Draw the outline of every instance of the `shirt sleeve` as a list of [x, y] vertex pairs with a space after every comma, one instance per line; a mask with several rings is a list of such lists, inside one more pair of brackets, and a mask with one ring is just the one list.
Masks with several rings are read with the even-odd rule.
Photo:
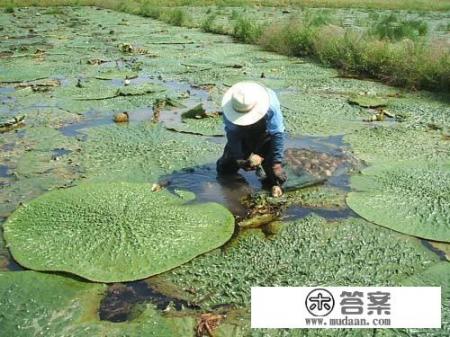
[[283, 163], [284, 151], [284, 145], [285, 129], [281, 107], [280, 103], [276, 95], [272, 90], [268, 89], [270, 97], [270, 107], [268, 112], [267, 121], [267, 130], [271, 136], [272, 139], [271, 144], [271, 154], [272, 164], [279, 163]]
[[231, 156], [235, 159], [243, 159], [244, 156], [242, 148], [242, 142], [240, 133], [238, 128], [233, 124], [229, 121], [227, 119], [224, 115], [223, 117], [224, 123], [227, 140], [227, 144], [230, 151]]
[[270, 105], [267, 117], [267, 128], [268, 132], [272, 135], [278, 133], [284, 133], [285, 129], [283, 117], [281, 110], [281, 106], [277, 96], [273, 90], [268, 89], [270, 98]]

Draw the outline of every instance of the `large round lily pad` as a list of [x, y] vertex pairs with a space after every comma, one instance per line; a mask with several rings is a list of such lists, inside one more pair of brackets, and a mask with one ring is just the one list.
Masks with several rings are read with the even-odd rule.
[[76, 281], [66, 277], [30, 271], [10, 272], [0, 273], [0, 306], [1, 310], [0, 321], [0, 336], [11, 337], [36, 337], [40, 336], [53, 337], [69, 336], [74, 337], [118, 337], [149, 336], [166, 337], [174, 335], [164, 318], [160, 316], [152, 306], [147, 306], [142, 314], [132, 322], [116, 323], [99, 320], [97, 310], [106, 287], [101, 284], [93, 284]]
[[166, 191], [152, 192], [148, 184], [112, 183], [110, 184], [86, 184], [64, 190], [58, 190], [47, 193], [15, 211], [4, 225], [4, 236], [14, 258], [25, 267], [37, 270], [62, 271], [73, 273], [93, 281], [109, 282], [128, 281], [140, 279], [169, 270], [186, 262], [198, 255], [220, 246], [231, 237], [234, 227], [234, 219], [231, 213], [221, 205], [213, 203], [195, 204], [186, 202], [193, 200], [193, 194], [181, 191], [179, 197]]
[[444, 163], [412, 161], [402, 162], [403, 163], [377, 165], [364, 170], [362, 175], [352, 177], [351, 184], [354, 191], [349, 194], [347, 200], [348, 205], [356, 212], [363, 217], [380, 225], [411, 235], [433, 240], [450, 242], [450, 163]]
[[123, 127], [115, 125], [92, 128], [87, 131], [88, 140], [82, 144], [81, 158], [74, 154], [74, 160], [80, 160], [88, 178], [97, 181], [115, 181], [119, 180], [133, 182], [153, 182], [160, 176], [182, 168], [187, 168], [214, 161], [219, 157], [224, 146], [212, 143], [197, 136], [177, 133], [166, 130], [162, 126], [143, 123], [138, 123]]

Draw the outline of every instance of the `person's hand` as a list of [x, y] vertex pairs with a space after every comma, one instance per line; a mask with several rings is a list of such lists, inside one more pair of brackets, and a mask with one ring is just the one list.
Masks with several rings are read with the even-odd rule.
[[281, 197], [283, 195], [283, 191], [280, 186], [276, 185], [271, 188], [271, 193], [272, 197], [277, 198]]
[[248, 159], [250, 163], [251, 166], [256, 168], [257, 167], [261, 165], [263, 161], [263, 158], [260, 156], [256, 154], [252, 153], [249, 157]]
[[287, 178], [287, 176], [281, 164], [282, 163], [277, 163], [272, 166], [273, 174], [278, 184], [281, 185], [286, 182]]
[[257, 170], [255, 169], [257, 168], [252, 166], [250, 161], [248, 160], [237, 160], [237, 164], [239, 168], [246, 170], [244, 171], [248, 171]]

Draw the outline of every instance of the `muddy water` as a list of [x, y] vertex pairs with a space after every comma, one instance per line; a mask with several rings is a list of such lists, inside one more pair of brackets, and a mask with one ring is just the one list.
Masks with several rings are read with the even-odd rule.
[[[195, 193], [197, 197], [196, 202], [216, 202], [227, 206], [238, 219], [246, 216], [248, 210], [241, 202], [242, 198], [263, 189], [261, 182], [254, 172], [246, 172], [242, 170], [235, 176], [222, 178], [218, 177], [215, 168], [215, 164], [197, 167], [187, 168], [160, 178], [160, 184], [172, 191], [179, 189], [189, 190]], [[335, 156], [342, 156], [347, 153], [347, 149], [340, 136], [328, 137], [313, 137], [306, 136], [302, 137], [288, 137], [286, 144], [286, 148], [295, 149], [304, 149], [324, 153]], [[302, 208], [297, 206], [286, 209], [286, 216], [291, 219], [303, 217], [312, 212], [320, 213], [327, 218], [338, 218], [347, 217], [353, 214], [349, 209], [340, 211], [332, 210], [328, 212], [327, 210], [319, 210], [315, 208]], [[335, 174], [328, 178], [325, 184], [345, 190], [349, 190], [349, 167], [343, 167], [335, 171]], [[214, 139], [214, 142], [224, 144], [226, 139], [222, 138], [219, 141]]]
[[287, 209], [283, 214], [283, 220], [293, 220], [305, 217], [314, 213], [322, 217], [327, 219], [332, 220], [342, 219], [350, 217], [357, 217], [359, 216], [349, 208], [338, 209], [338, 210], [322, 208], [315, 208], [296, 206], [292, 206]]
[[186, 308], [193, 309], [198, 309], [198, 306], [187, 301], [167, 296], [150, 287], [145, 281], [138, 281], [124, 284], [120, 283], [114, 284], [109, 287], [105, 296], [101, 302], [99, 310], [99, 319], [114, 322], [121, 322], [129, 320], [139, 315], [139, 305], [149, 301], [150, 299], [157, 309], [165, 311], [168, 310], [181, 310]]
[[9, 170], [8, 166], [4, 165], [0, 165], [0, 177], [2, 177], [7, 178], [9, 175]]
[[[151, 104], [146, 107], [142, 107], [127, 111], [129, 123], [144, 122], [160, 122], [164, 125], [169, 127], [176, 126], [182, 123], [181, 114], [199, 104], [203, 106], [207, 112], [214, 112], [215, 108], [210, 96], [208, 90], [197, 87], [185, 82], [173, 80], [165, 80], [149, 76], [142, 75], [130, 80], [130, 85], [155, 84], [166, 88], [168, 92], [175, 93], [179, 96], [173, 98], [181, 105], [176, 107], [169, 106], [165, 106], [161, 109], [158, 121], [153, 121], [154, 113], [154, 108]], [[87, 138], [83, 131], [87, 129], [99, 126], [114, 124], [112, 111], [108, 117], [104, 117], [103, 113], [100, 117], [98, 111], [92, 110], [85, 113], [81, 121], [65, 125], [59, 129], [63, 135], [71, 137], [76, 137], [84, 142]], [[112, 80], [105, 80], [106, 84], [116, 87], [124, 87], [124, 80], [120, 79], [114, 79]]]

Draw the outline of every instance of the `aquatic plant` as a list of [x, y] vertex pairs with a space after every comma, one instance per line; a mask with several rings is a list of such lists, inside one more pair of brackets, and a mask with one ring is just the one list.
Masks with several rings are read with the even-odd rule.
[[220, 117], [209, 117], [196, 120], [197, 119], [186, 119], [181, 123], [173, 124], [167, 123], [166, 126], [167, 129], [183, 133], [200, 135], [211, 136], [225, 136], [224, 128], [222, 120]]
[[346, 100], [338, 97], [325, 97], [314, 94], [304, 95], [287, 94], [280, 97], [283, 102], [283, 113], [288, 131], [296, 135], [337, 135], [350, 133], [361, 128], [362, 124], [363, 114], [359, 108], [346, 103]]
[[323, 186], [315, 186], [317, 187], [312, 187], [301, 189], [297, 191], [288, 192], [286, 196], [288, 200], [289, 205], [298, 205], [304, 207], [320, 208], [339, 209], [345, 208], [346, 206], [345, 200], [346, 194], [344, 191], [333, 187]]
[[[419, 272], [436, 260], [419, 242], [373, 225], [360, 219], [350, 219], [343, 222], [328, 223], [325, 219], [315, 216], [311, 216], [291, 223], [286, 223], [283, 229], [271, 239], [267, 239], [262, 235], [249, 231], [241, 236], [224, 250], [217, 250], [199, 257], [184, 265], [162, 276], [182, 288], [195, 289], [197, 299], [202, 305], [231, 304], [247, 306], [250, 300], [250, 287], [257, 286], [358, 285], [390, 285], [397, 284], [398, 280]], [[402, 250], [397, 249], [398, 245], [402, 245]]]
[[433, 240], [450, 242], [450, 211], [448, 207], [450, 203], [450, 162], [428, 162], [415, 160], [397, 163], [391, 162], [376, 165], [364, 170], [361, 175], [351, 177], [351, 184], [353, 191], [347, 196], [347, 204], [357, 213], [363, 217], [379, 225], [387, 227], [403, 233]]
[[0, 305], [2, 309], [0, 320], [1, 332], [3, 336], [14, 337], [33, 337], [38, 336], [57, 337], [63, 335], [77, 337], [89, 336], [94, 337], [108, 336], [113, 337], [130, 336], [141, 336], [170, 337], [174, 334], [165, 321], [152, 306], [148, 305], [140, 316], [131, 322], [115, 323], [99, 320], [97, 310], [102, 296], [106, 289], [106, 285], [80, 282], [67, 277], [30, 271], [0, 273]]
[[385, 99], [380, 97], [375, 96], [363, 95], [351, 95], [353, 96], [349, 97], [348, 102], [351, 104], [357, 105], [366, 108], [373, 108], [384, 107], [388, 104], [388, 100]]
[[429, 287], [441, 287], [441, 320], [442, 324], [440, 329], [388, 329], [380, 331], [380, 336], [385, 337], [405, 336], [412, 337], [447, 337], [450, 333], [450, 262], [442, 262], [432, 266], [420, 273], [414, 275], [404, 280], [401, 284], [402, 286]]
[[438, 132], [419, 129], [398, 125], [392, 127], [376, 126], [357, 130], [344, 136], [344, 140], [350, 144], [354, 153], [358, 158], [370, 163], [416, 159], [424, 161], [427, 160], [433, 160], [450, 159], [450, 154], [448, 151], [448, 144]]
[[172, 132], [159, 125], [141, 123], [125, 126], [117, 125], [93, 128], [87, 131], [88, 140], [82, 144], [82, 150], [78, 158], [78, 154], [74, 154], [74, 160], [79, 160], [86, 171], [88, 177], [95, 180], [112, 181], [154, 182], [159, 176], [182, 168], [186, 168], [213, 161], [220, 155], [221, 146], [195, 136]]
[[13, 256], [19, 263], [31, 269], [70, 272], [91, 280], [105, 282], [129, 281], [143, 278], [168, 270], [188, 261], [194, 257], [221, 245], [229, 239], [234, 230], [234, 219], [230, 212], [222, 206], [214, 203], [198, 204], [185, 204], [195, 197], [187, 191], [174, 195], [166, 191], [152, 192], [148, 184], [110, 183], [108, 184], [83, 184], [69, 189], [52, 191], [17, 209], [8, 219], [4, 226], [4, 237]]

